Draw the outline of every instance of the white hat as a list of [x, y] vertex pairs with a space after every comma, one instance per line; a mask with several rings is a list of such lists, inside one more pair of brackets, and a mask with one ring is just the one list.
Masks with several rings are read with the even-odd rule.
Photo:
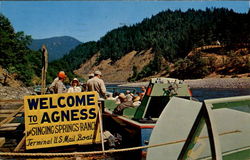
[[102, 75], [102, 73], [101, 72], [97, 70], [97, 71], [94, 72], [95, 75]]
[[71, 83], [71, 86], [75, 80], [76, 81], [78, 86], [79, 84], [79, 80], [76, 78], [74, 78]]
[[94, 75], [95, 74], [91, 73], [87, 76], [92, 77], [94, 77]]

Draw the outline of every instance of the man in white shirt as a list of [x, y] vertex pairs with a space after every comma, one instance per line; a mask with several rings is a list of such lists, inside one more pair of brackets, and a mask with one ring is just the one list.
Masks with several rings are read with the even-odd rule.
[[94, 77], [88, 80], [87, 83], [87, 91], [97, 91], [99, 95], [99, 99], [101, 99], [105, 98], [106, 90], [106, 88], [104, 82], [101, 78], [102, 74], [100, 71], [95, 71], [94, 73]]

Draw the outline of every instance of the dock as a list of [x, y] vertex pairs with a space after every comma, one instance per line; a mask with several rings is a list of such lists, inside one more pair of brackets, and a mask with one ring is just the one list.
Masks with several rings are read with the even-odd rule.
[[23, 100], [0, 100], [0, 152], [21, 152], [24, 146], [24, 140], [22, 143], [22, 140], [24, 136], [24, 131], [23, 133], [24, 128], [23, 115], [24, 113]]

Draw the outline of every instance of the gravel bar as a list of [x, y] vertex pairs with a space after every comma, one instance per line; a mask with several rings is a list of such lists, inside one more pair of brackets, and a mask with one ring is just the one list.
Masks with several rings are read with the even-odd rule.
[[[188, 80], [183, 81], [188, 84], [190, 87], [191, 88], [249, 88], [250, 90], [250, 78], [208, 78], [204, 79], [200, 79]], [[150, 83], [148, 82], [137, 82], [135, 83], [128, 83], [120, 85], [118, 86], [129, 87], [137, 87], [146, 86]]]

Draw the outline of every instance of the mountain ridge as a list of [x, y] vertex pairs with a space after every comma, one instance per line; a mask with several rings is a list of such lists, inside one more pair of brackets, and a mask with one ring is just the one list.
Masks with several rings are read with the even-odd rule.
[[[223, 76], [236, 76], [243, 73], [248, 73], [250, 69], [250, 59], [246, 58], [239, 61], [244, 63], [242, 64], [237, 63], [237, 56], [235, 56], [236, 50], [244, 50], [244, 48], [240, 48], [234, 44], [250, 43], [250, 23], [248, 20], [250, 16], [250, 12], [242, 14], [223, 8], [207, 8], [206, 11], [190, 9], [184, 12], [180, 10], [171, 11], [171, 10], [162, 11], [150, 18], [146, 18], [139, 23], [129, 26], [125, 26], [119, 27], [108, 32], [96, 42], [92, 41], [79, 45], [57, 62], [51, 64], [52, 68], [49, 73], [51, 77], [56, 74], [55, 72], [63, 69], [70, 74], [69, 78], [74, 78], [72, 72], [78, 69], [96, 54], [99, 53], [95, 60], [90, 64], [92, 67], [77, 75], [81, 76], [82, 73], [86, 74], [95, 69], [104, 70], [102, 71], [110, 70], [114, 73], [125, 76], [123, 81], [138, 81], [151, 76], [160, 75], [183, 79], [192, 79], [203, 78], [217, 71], [215, 67], [208, 63], [214, 63], [216, 57], [203, 57], [202, 51], [196, 48], [217, 44], [221, 44], [223, 47], [209, 49], [209, 52], [213, 52], [219, 55], [225, 55], [229, 57], [228, 59], [222, 59], [224, 66], [215, 74]], [[138, 53], [151, 49], [153, 56], [150, 62], [145, 64], [141, 69], [133, 66], [127, 67], [130, 71], [124, 71], [124, 74], [112, 69], [116, 64], [119, 61], [129, 53], [134, 51]], [[249, 46], [247, 46], [243, 54], [249, 54]], [[197, 52], [192, 56], [188, 56], [190, 52]], [[129, 66], [133, 58], [127, 62]], [[109, 67], [103, 69], [104, 64]], [[114, 78], [109, 79], [114, 81]], [[234, 64], [229, 62], [235, 62]]]
[[73, 37], [67, 36], [58, 36], [54, 37], [39, 39], [32, 39], [32, 41], [30, 45], [29, 44], [29, 48], [33, 50], [38, 50], [42, 48], [40, 47], [44, 44], [46, 45], [49, 55], [49, 62], [62, 58], [63, 56], [69, 52], [69, 51], [77, 46], [83, 42], [80, 42], [80, 41]]

